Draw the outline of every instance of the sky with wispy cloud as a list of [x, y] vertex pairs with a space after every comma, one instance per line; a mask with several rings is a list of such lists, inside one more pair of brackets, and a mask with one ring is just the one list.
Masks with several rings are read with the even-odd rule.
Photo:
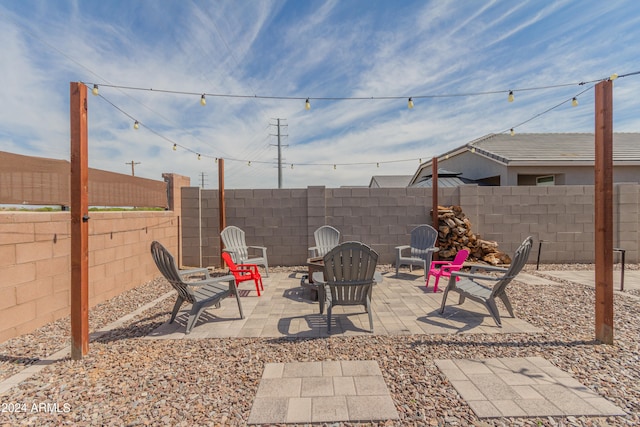
[[[89, 95], [89, 167], [130, 174], [133, 160], [137, 176], [160, 180], [163, 172], [190, 176], [192, 184], [217, 189], [218, 171], [215, 158], [225, 158], [225, 188], [278, 188], [277, 119], [281, 122], [282, 183], [284, 188], [359, 186], [367, 186], [374, 175], [413, 175], [421, 162], [480, 137], [514, 128], [517, 133], [594, 132], [594, 96], [591, 82], [614, 74], [625, 75], [614, 82], [614, 131], [640, 132], [640, 74], [640, 14], [638, 0], [473, 1], [447, 0], [386, 1], [366, 0], [303, 1], [91, 0], [65, 1], [8, 0], [0, 2], [0, 151], [69, 160], [69, 86], [72, 81], [99, 85], [99, 96]], [[514, 90], [515, 102], [507, 102], [508, 91]], [[413, 97], [415, 108], [407, 109], [408, 97]], [[200, 104], [201, 93], [206, 94], [206, 107]], [[580, 105], [570, 106], [575, 95]], [[303, 108], [308, 97], [312, 109]]]

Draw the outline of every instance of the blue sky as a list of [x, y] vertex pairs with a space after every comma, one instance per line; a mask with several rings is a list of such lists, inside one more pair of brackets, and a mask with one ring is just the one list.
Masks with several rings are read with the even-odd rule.
[[[89, 167], [129, 174], [135, 160], [137, 176], [160, 180], [164, 171], [189, 176], [193, 185], [200, 185], [204, 173], [205, 188], [218, 188], [216, 158], [225, 158], [225, 188], [278, 188], [275, 118], [288, 126], [282, 129], [283, 187], [367, 185], [373, 175], [412, 175], [423, 161], [485, 135], [515, 128], [515, 132], [594, 132], [593, 88], [579, 95], [577, 108], [568, 102], [532, 120], [536, 115], [568, 100], [591, 86], [577, 83], [640, 71], [640, 4], [637, 0], [509, 1], [378, 1], [370, 0], [302, 1], [89, 0], [65, 1], [6, 0], [0, 3], [2, 59], [0, 65], [0, 151], [69, 160], [69, 82], [99, 83], [101, 96], [89, 96]], [[640, 74], [614, 81], [614, 131], [640, 132]], [[205, 107], [200, 105], [200, 93], [209, 93]], [[514, 90], [515, 102], [507, 102], [508, 90]], [[407, 109], [408, 97], [413, 97], [415, 108]], [[304, 110], [305, 99], [310, 98], [311, 110]], [[119, 89], [124, 86], [156, 91]], [[134, 119], [143, 125], [134, 131]]]

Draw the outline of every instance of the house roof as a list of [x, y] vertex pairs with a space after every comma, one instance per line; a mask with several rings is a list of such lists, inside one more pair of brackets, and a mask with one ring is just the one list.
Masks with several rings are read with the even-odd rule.
[[[595, 138], [593, 133], [525, 133], [516, 135], [504, 134], [490, 134], [465, 144], [438, 156], [438, 160], [445, 160], [461, 154], [470, 152], [506, 166], [592, 166], [595, 161]], [[640, 165], [640, 133], [613, 133], [613, 159], [614, 165]], [[419, 166], [415, 174], [410, 178], [410, 184], [422, 177], [431, 175], [426, 171], [431, 169], [432, 160], [430, 159]]]
[[[595, 151], [594, 134], [584, 133], [545, 133], [543, 134], [517, 134], [513, 136], [506, 134], [492, 134], [466, 144], [468, 151], [474, 148], [477, 154], [486, 156], [506, 165], [518, 164], [543, 165], [551, 163], [556, 164], [560, 163], [569, 165], [579, 163], [592, 164], [595, 160]], [[613, 162], [640, 162], [640, 133], [614, 133], [613, 140]]]
[[388, 188], [398, 188], [407, 187], [412, 176], [410, 175], [380, 175], [378, 176], [373, 176], [370, 182], [369, 187]]

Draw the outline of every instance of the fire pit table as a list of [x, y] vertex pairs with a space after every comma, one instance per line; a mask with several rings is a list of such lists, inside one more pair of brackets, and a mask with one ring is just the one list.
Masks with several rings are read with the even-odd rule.
[[318, 287], [313, 281], [312, 277], [314, 273], [324, 273], [324, 266], [323, 257], [315, 257], [307, 259], [308, 274], [302, 276], [301, 281], [301, 286], [310, 290], [310, 299], [313, 301], [318, 301]]

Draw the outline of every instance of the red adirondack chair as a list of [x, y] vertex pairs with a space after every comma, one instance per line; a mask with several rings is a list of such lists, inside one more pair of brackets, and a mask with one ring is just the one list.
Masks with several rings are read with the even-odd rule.
[[260, 291], [264, 289], [261, 276], [259, 272], [257, 264], [235, 264], [232, 259], [231, 255], [227, 252], [223, 252], [222, 256], [232, 275], [235, 277], [236, 285], [237, 287], [242, 281], [254, 280], [258, 296], [261, 295]]

